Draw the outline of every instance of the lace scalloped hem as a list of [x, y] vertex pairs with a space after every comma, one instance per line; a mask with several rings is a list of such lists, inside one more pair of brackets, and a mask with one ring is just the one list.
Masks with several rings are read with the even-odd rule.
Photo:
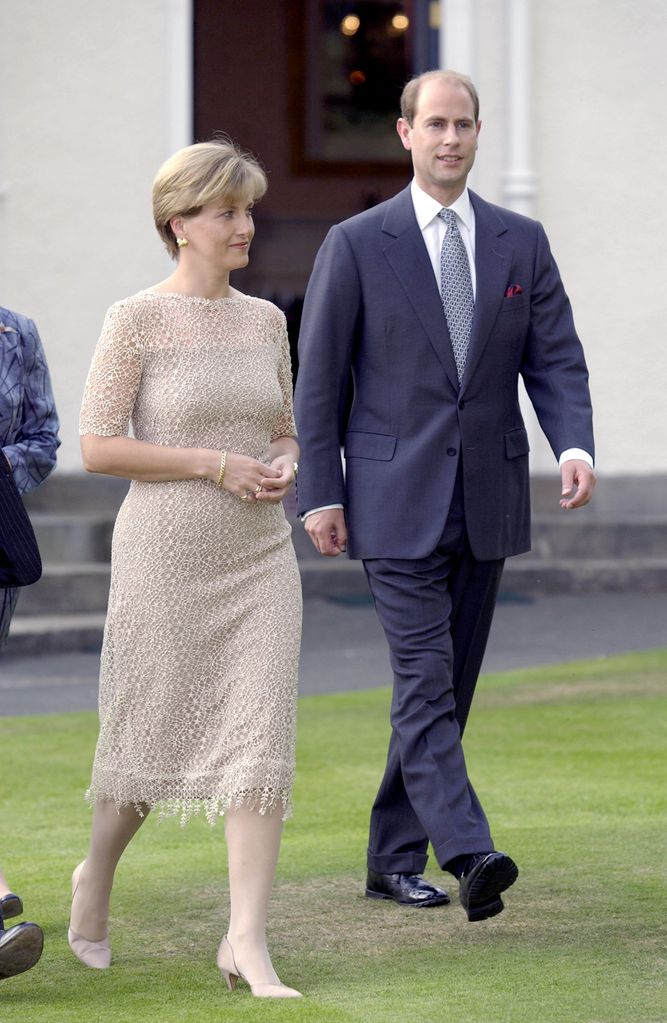
[[243, 790], [229, 794], [221, 794], [207, 798], [176, 798], [152, 799], [137, 795], [129, 795], [103, 791], [98, 787], [91, 786], [85, 793], [85, 800], [92, 806], [99, 801], [110, 801], [115, 803], [117, 810], [133, 805], [139, 816], [144, 816], [144, 807], [148, 806], [150, 812], [157, 811], [159, 820], [180, 816], [180, 826], [184, 827], [192, 818], [203, 814], [210, 826], [214, 826], [219, 818], [228, 810], [244, 807], [262, 814], [268, 813], [279, 807], [283, 808], [282, 819], [287, 820], [293, 813], [290, 788], [280, 789], [266, 787], [259, 790]]

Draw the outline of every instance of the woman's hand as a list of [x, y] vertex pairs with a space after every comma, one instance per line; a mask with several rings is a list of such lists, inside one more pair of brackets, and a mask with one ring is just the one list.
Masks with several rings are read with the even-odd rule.
[[224, 477], [222, 487], [245, 501], [253, 501], [260, 496], [260, 487], [274, 479], [278, 479], [280, 475], [279, 470], [250, 457], [233, 452], [228, 451], [226, 455], [226, 461]]
[[278, 456], [271, 461], [272, 476], [267, 475], [260, 483], [262, 489], [255, 494], [256, 500], [268, 503], [279, 503], [287, 494], [295, 481], [294, 466], [294, 458], [287, 454], [283, 454]]

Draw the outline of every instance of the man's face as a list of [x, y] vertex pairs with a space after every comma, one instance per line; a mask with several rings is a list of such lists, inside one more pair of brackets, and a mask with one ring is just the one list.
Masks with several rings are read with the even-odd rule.
[[426, 192], [444, 205], [450, 205], [464, 190], [468, 174], [474, 162], [481, 122], [475, 123], [473, 101], [465, 87], [452, 80], [433, 79], [423, 83], [418, 93], [417, 106], [412, 126], [403, 118], [398, 119], [397, 130], [404, 147], [411, 152], [416, 182]]

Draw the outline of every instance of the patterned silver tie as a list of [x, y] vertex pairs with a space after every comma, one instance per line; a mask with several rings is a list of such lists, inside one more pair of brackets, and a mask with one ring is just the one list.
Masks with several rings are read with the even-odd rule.
[[442, 243], [440, 264], [441, 274], [441, 296], [454, 354], [459, 383], [462, 381], [468, 351], [474, 308], [474, 301], [470, 268], [467, 253], [458, 229], [456, 212], [444, 207], [437, 215], [445, 222], [447, 229]]

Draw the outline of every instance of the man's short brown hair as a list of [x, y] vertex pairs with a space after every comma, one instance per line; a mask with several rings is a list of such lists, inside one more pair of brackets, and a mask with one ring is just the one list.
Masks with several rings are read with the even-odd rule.
[[448, 70], [432, 70], [415, 77], [408, 81], [403, 90], [400, 102], [401, 116], [412, 126], [417, 107], [419, 91], [424, 82], [436, 79], [456, 83], [463, 87], [469, 94], [473, 103], [475, 124], [479, 119], [479, 97], [476, 89], [471, 79], [467, 76], [459, 72]]

